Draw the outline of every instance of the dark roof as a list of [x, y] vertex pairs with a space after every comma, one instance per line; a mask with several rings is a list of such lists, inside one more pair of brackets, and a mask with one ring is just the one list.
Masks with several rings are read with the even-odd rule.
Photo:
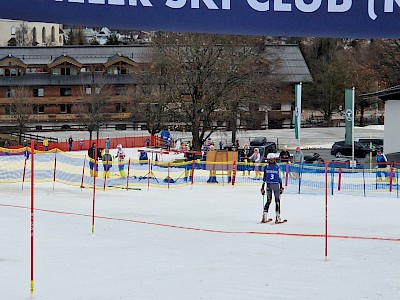
[[365, 98], [377, 97], [378, 98], [384, 101], [389, 100], [400, 100], [400, 85], [398, 85], [393, 87], [379, 91], [365, 94], [360, 95], [360, 97]]
[[[0, 57], [5, 57], [11, 54], [27, 65], [47, 65], [54, 61], [58, 57], [67, 56], [72, 58], [83, 65], [94, 64], [104, 64], [111, 60], [117, 56], [122, 56], [138, 63], [147, 63], [148, 53], [153, 47], [148, 46], [130, 46], [120, 45], [122, 46], [106, 45], [101, 46], [93, 45], [88, 46], [68, 46], [46, 47], [0, 47]], [[265, 58], [272, 61], [277, 61], [277, 67], [272, 73], [283, 77], [283, 81], [294, 83], [312, 81], [311, 75], [300, 49], [297, 45], [265, 45]]]
[[283, 81], [294, 83], [307, 82], [312, 82], [313, 80], [311, 74], [303, 56], [300, 49], [297, 45], [291, 45], [288, 44], [284, 45], [266, 45], [266, 58], [272, 54], [278, 62], [278, 67], [272, 73], [278, 75], [283, 75]]

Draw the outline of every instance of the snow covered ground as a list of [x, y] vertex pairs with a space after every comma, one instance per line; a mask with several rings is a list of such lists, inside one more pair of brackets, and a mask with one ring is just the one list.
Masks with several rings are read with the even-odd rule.
[[[399, 219], [400, 203], [399, 198], [350, 196], [337, 194], [328, 198], [329, 222], [328, 256], [325, 260], [325, 195], [284, 193], [282, 201], [282, 217], [289, 219], [287, 224], [258, 224], [261, 217], [263, 199], [259, 193], [259, 187], [235, 186], [203, 186], [185, 187], [168, 190], [155, 188], [138, 191], [113, 190], [96, 192], [94, 233], [92, 233], [93, 190], [55, 184], [36, 184], [35, 188], [34, 259], [34, 299], [50, 300], [93, 299], [99, 300], [120, 299], [178, 300], [197, 299], [280, 299], [284, 300], [299, 299], [376, 299], [395, 300], [400, 298], [400, 223]], [[0, 216], [0, 299], [30, 299], [30, 191], [27, 184], [22, 192], [20, 184], [1, 185]], [[274, 216], [274, 202], [270, 210], [270, 217]]]
[[[282, 195], [282, 216], [289, 221], [284, 224], [260, 224], [263, 202], [258, 186], [219, 186], [197, 185], [172, 189], [156, 188], [137, 190], [115, 190], [97, 191], [95, 201], [95, 226], [92, 234], [93, 191], [64, 185], [43, 183], [35, 185], [34, 262], [34, 288], [33, 299], [50, 300], [108, 300], [112, 299], [143, 300], [231, 299], [250, 300], [299, 300], [374, 299], [400, 300], [400, 223], [399, 219], [400, 201], [395, 197], [376, 195], [369, 197], [336, 194], [328, 197], [328, 257], [325, 256], [325, 195], [298, 194], [289, 190]], [[0, 300], [30, 299], [30, 190], [27, 182], [22, 191], [21, 184], [6, 184], [1, 186], [0, 212]], [[132, 156], [137, 154], [137, 149], [126, 149]], [[274, 202], [270, 209], [270, 217], [274, 217]]]

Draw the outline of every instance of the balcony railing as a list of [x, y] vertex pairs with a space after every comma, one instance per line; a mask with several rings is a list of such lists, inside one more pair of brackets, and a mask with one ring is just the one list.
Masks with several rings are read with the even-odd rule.
[[4, 86], [8, 87], [13, 86], [72, 86], [87, 85], [99, 83], [110, 85], [123, 85], [139, 83], [138, 77], [133, 74], [125, 74], [111, 75], [100, 73], [101, 74], [93, 73], [87, 73], [89, 74], [71, 75], [62, 75], [40, 74], [33, 74], [22, 76], [14, 76], [12, 77], [0, 76], [0, 86]]
[[[79, 123], [80, 116], [77, 114], [32, 114], [30, 116], [29, 123], [33, 123], [44, 122], [42, 123], [50, 122], [63, 123], [61, 122], [74, 123]], [[129, 121], [131, 118], [131, 113], [104, 113], [104, 121]], [[0, 123], [8, 123], [10, 124], [15, 123], [16, 118], [12, 115], [0, 115]]]

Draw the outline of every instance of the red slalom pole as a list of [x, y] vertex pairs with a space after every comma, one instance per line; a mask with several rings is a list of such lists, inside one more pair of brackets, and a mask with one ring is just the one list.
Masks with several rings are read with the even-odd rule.
[[94, 163], [93, 172], [94, 170], [93, 179], [93, 190], [92, 207], [92, 234], [94, 233], [95, 215], [95, 204], [96, 186], [97, 168], [97, 145], [95, 148]]
[[31, 224], [31, 233], [30, 237], [31, 241], [31, 266], [30, 285], [30, 293], [32, 298], [34, 291], [34, 151], [34, 141], [31, 141], [31, 194], [31, 216], [30, 220]]
[[236, 177], [236, 169], [237, 169], [236, 165], [236, 161], [234, 161], [232, 167], [232, 176], [231, 180], [232, 186], [234, 186]]

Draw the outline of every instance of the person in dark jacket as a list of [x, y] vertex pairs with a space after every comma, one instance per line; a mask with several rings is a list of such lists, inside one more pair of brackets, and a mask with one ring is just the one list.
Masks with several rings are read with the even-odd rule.
[[285, 145], [280, 153], [279, 157], [281, 162], [287, 163], [290, 162], [290, 153], [287, 149], [287, 146]]
[[95, 173], [97, 176], [98, 167], [96, 163], [96, 174], [94, 171], [95, 165], [95, 161], [98, 159], [96, 151], [96, 144], [97, 143], [93, 142], [91, 147], [88, 150], [88, 155], [90, 159], [89, 160], [90, 172], [90, 176], [93, 177]]
[[71, 151], [72, 150], [73, 140], [72, 136], [70, 134], [70, 137], [68, 139], [68, 151]]

